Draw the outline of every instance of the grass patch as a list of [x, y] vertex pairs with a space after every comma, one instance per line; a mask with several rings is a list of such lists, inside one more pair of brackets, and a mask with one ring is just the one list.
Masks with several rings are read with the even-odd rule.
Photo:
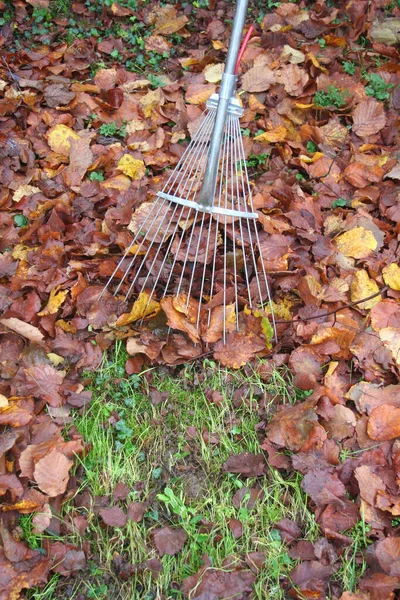
[[[271, 469], [268, 476], [257, 480], [223, 472], [222, 465], [231, 455], [246, 451], [259, 453], [259, 441], [255, 426], [260, 420], [260, 401], [264, 415], [277, 404], [294, 402], [305, 394], [292, 388], [284, 373], [274, 370], [267, 384], [254, 370], [234, 372], [219, 368], [213, 361], [206, 360], [200, 365], [186, 366], [173, 375], [164, 368], [150, 369], [139, 376], [126, 376], [124, 367], [127, 354], [118, 343], [113, 356], [105, 360], [96, 374], [87, 374], [87, 383], [93, 394], [93, 400], [87, 409], [75, 415], [74, 424], [90, 447], [88, 454], [79, 460], [77, 475], [92, 498], [112, 495], [116, 485], [121, 482], [128, 485], [130, 493], [121, 506], [131, 501], [149, 501], [149, 508], [142, 523], [129, 522], [124, 528], [106, 528], [92, 506], [85, 513], [89, 525], [84, 538], [90, 540], [93, 556], [90, 576], [75, 584], [71, 594], [85, 593], [96, 599], [104, 597], [146, 599], [157, 598], [164, 593], [169, 598], [184, 598], [178, 588], [184, 578], [195, 573], [202, 565], [202, 555], [207, 554], [215, 567], [220, 567], [225, 557], [257, 551], [265, 552], [268, 561], [257, 579], [255, 598], [283, 599], [282, 580], [296, 565], [287, 554], [287, 548], [274, 526], [282, 518], [290, 518], [301, 524], [306, 538], [312, 540], [318, 537], [318, 529], [300, 486], [300, 475], [284, 480], [278, 471]], [[162, 557], [163, 570], [156, 581], [145, 569], [125, 582], [116, 580], [113, 568], [115, 553], [136, 565], [158, 556], [151, 542], [151, 530], [164, 525], [180, 525], [186, 529], [188, 540], [179, 555]], [[263, 490], [264, 496], [252, 509], [246, 507], [246, 499], [238, 509], [233, 506], [232, 497], [243, 486], [252, 487], [257, 485]], [[60, 596], [61, 581], [51, 582], [42, 591], [30, 591], [29, 598], [52, 600]], [[231, 518], [239, 519], [243, 526], [243, 535], [235, 540], [228, 523]], [[64, 518], [77, 513], [72, 501], [64, 507]], [[155, 393], [163, 395], [160, 404], [153, 404], [150, 396]], [[72, 533], [66, 539], [79, 545], [83, 540]]]

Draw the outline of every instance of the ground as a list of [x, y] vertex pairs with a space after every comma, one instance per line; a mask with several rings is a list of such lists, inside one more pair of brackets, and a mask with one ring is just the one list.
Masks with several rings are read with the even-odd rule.
[[[243, 275], [250, 244], [235, 245], [234, 227], [225, 227], [227, 246], [216, 236], [215, 257], [204, 258], [207, 281], [215, 264], [216, 298], [195, 282], [190, 300], [181, 294], [161, 300], [162, 279], [151, 302], [146, 292], [125, 298], [130, 279], [122, 280], [130, 256], [116, 269], [150, 200], [163, 186], [201, 122], [206, 99], [218, 89], [233, 17], [233, 3], [216, 0], [170, 3], [147, 1], [0, 0], [0, 497], [0, 600], [74, 598], [227, 600], [270, 599], [392, 600], [400, 588], [400, 458], [399, 357], [400, 353], [399, 142], [400, 75], [398, 46], [400, 8], [398, 0], [299, 2], [250, 1], [246, 26], [255, 26], [240, 66], [237, 91], [245, 111], [241, 122], [245, 159], [232, 163], [238, 178], [247, 170], [260, 225], [256, 264], [266, 270], [273, 303], [264, 307], [251, 305], [254, 282]], [[227, 306], [231, 320], [224, 334], [221, 282], [226, 282], [228, 298], [237, 282], [240, 297]], [[99, 295], [111, 274], [115, 276], [101, 301]]]

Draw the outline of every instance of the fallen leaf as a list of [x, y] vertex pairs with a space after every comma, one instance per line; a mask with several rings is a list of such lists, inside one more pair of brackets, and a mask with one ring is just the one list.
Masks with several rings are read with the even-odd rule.
[[34, 478], [41, 490], [51, 497], [54, 497], [64, 493], [68, 484], [69, 476], [69, 471], [73, 465], [73, 461], [68, 459], [65, 455], [59, 452], [55, 448], [36, 463], [34, 471]]
[[389, 537], [377, 542], [375, 553], [381, 567], [387, 575], [394, 577], [400, 577], [400, 537]]
[[267, 91], [272, 84], [276, 82], [276, 76], [274, 72], [265, 65], [258, 65], [260, 66], [255, 66], [248, 70], [242, 78], [242, 90], [249, 92], [260, 92]]
[[379, 337], [383, 343], [390, 351], [392, 355], [394, 361], [396, 365], [400, 366], [400, 328], [386, 327], [378, 332]]
[[153, 537], [156, 548], [160, 556], [168, 555], [172, 556], [180, 552], [184, 545], [187, 539], [187, 532], [182, 528], [178, 528], [165, 527], [156, 530]]
[[34, 343], [41, 345], [43, 342], [44, 336], [38, 328], [27, 323], [19, 319], [14, 317], [0, 319], [0, 323], [5, 326], [9, 329], [28, 339]]
[[38, 313], [38, 316], [42, 316], [51, 315], [57, 313], [60, 307], [65, 300], [70, 290], [61, 290], [57, 287], [51, 290], [48, 302], [46, 306], [43, 310]]
[[223, 63], [219, 63], [215, 64], [208, 65], [203, 71], [205, 78], [205, 80], [210, 83], [217, 83], [221, 81], [225, 66]]
[[116, 322], [116, 326], [123, 326], [131, 323], [143, 318], [150, 316], [155, 316], [161, 309], [160, 303], [152, 299], [146, 291], [142, 291], [138, 298], [134, 303], [130, 312], [122, 315], [118, 318]]
[[71, 141], [76, 140], [80, 140], [79, 135], [66, 125], [62, 124], [58, 124], [50, 129], [47, 135], [48, 143], [52, 151], [67, 157], [69, 156], [71, 144]]
[[396, 291], [400, 291], [400, 266], [395, 263], [391, 263], [391, 264], [383, 268], [382, 273], [385, 284], [389, 286], [392, 289]]
[[146, 169], [144, 162], [141, 160], [133, 158], [130, 154], [124, 154], [118, 163], [118, 169], [122, 171], [124, 174], [134, 180], [142, 179], [145, 175]]
[[[350, 286], [351, 301], [356, 302], [379, 292], [379, 288], [375, 281], [369, 277], [367, 270], [357, 270], [355, 273]], [[372, 308], [380, 301], [379, 295], [365, 302], [358, 303], [358, 307], [364, 310], [368, 310]]]
[[373, 409], [368, 420], [367, 431], [370, 438], [377, 441], [381, 441], [394, 439], [400, 436], [400, 408], [385, 404], [383, 404]]
[[386, 117], [383, 103], [371, 98], [359, 102], [353, 113], [353, 132], [359, 137], [366, 138], [379, 132], [386, 126]]
[[378, 242], [371, 231], [361, 226], [350, 229], [334, 239], [338, 251], [347, 256], [358, 259], [366, 258], [377, 248]]
[[262, 454], [255, 454], [248, 452], [243, 452], [239, 454], [231, 456], [223, 465], [223, 471], [231, 473], [239, 473], [246, 477], [259, 477], [263, 474], [266, 465], [264, 457]]
[[127, 522], [127, 516], [119, 506], [112, 507], [104, 508], [99, 511], [99, 514], [106, 525], [113, 527], [124, 527]]

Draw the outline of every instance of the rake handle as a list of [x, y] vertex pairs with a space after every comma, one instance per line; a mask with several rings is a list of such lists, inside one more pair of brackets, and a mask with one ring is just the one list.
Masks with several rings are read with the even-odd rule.
[[219, 96], [219, 100], [214, 125], [209, 148], [206, 167], [203, 180], [198, 199], [198, 204], [203, 207], [212, 206], [214, 202], [215, 191], [218, 173], [220, 154], [229, 101], [234, 94], [237, 78], [235, 73], [240, 46], [247, 10], [248, 0], [237, 0], [236, 9], [224, 72], [222, 78]]

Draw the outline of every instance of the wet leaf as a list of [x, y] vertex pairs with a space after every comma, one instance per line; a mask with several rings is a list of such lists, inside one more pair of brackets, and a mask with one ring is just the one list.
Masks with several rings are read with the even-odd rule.
[[160, 303], [152, 299], [146, 291], [142, 291], [137, 300], [136, 300], [133, 305], [130, 313], [126, 313], [122, 315], [118, 318], [116, 322], [116, 326], [123, 326], [136, 321], [143, 318], [156, 315], [161, 309]]
[[106, 525], [113, 527], [124, 527], [127, 522], [127, 516], [119, 506], [112, 507], [104, 508], [99, 511], [99, 514]]
[[171, 556], [179, 553], [183, 547], [187, 539], [187, 534], [185, 530], [181, 528], [164, 527], [164, 528], [156, 530], [153, 537], [156, 548], [160, 556], [169, 555]]

